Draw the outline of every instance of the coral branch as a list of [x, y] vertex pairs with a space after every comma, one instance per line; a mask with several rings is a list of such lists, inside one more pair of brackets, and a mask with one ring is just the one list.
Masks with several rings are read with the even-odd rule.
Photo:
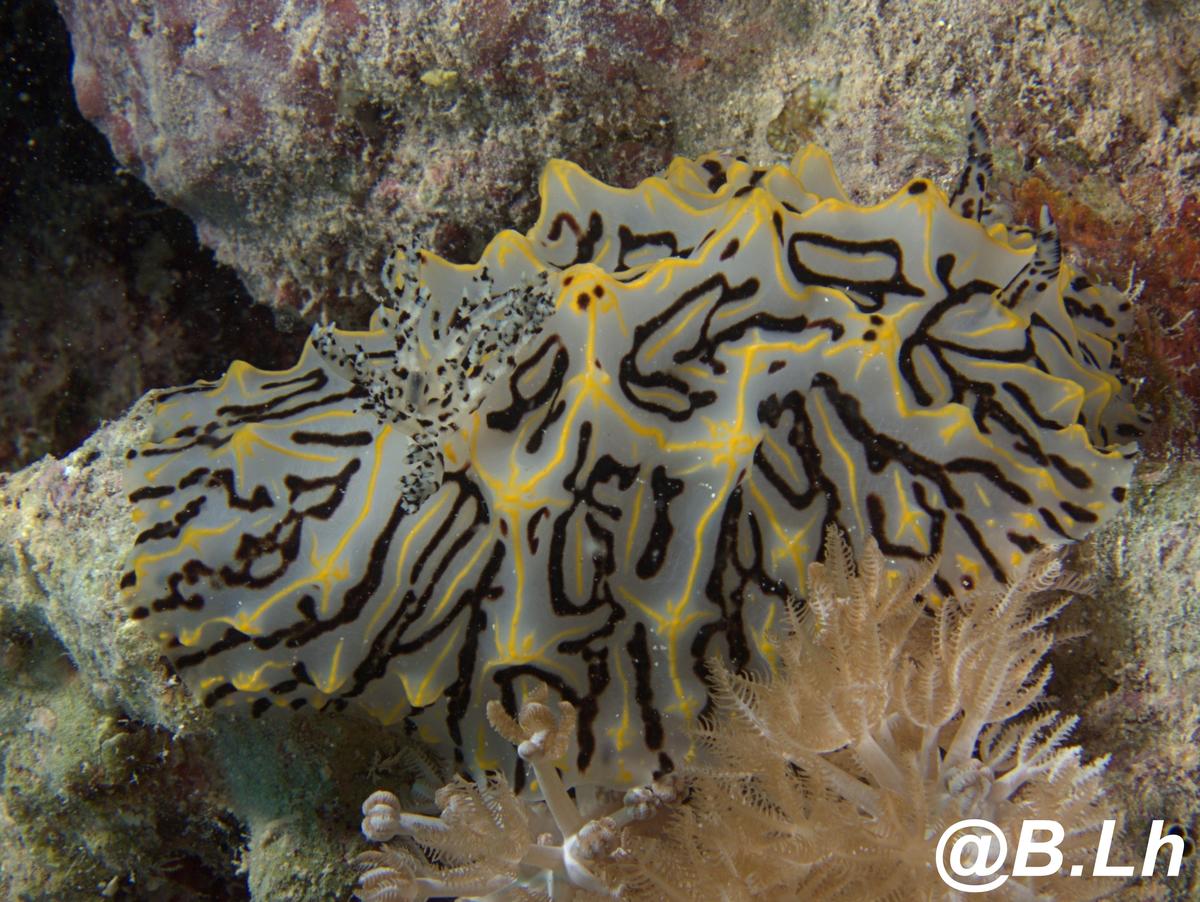
[[[1055, 818], [1065, 827], [1063, 874], [1092, 858], [1104, 819], [1113, 817], [1102, 791], [1103, 760], [1084, 764], [1080, 748], [1064, 744], [1076, 721], [1040, 709], [1049, 668], [1042, 662], [1054, 639], [1045, 626], [1066, 601], [1040, 594], [1064, 585], [1057, 560], [1042, 554], [1014, 584], [976, 593], [970, 605], [950, 599], [929, 613], [920, 600], [936, 564], [921, 566], [910, 580], [889, 580], [878, 545], [869, 540], [857, 566], [842, 536], [830, 530], [824, 563], [811, 565], [806, 610], [789, 610], [788, 634], [778, 639], [781, 665], [772, 677], [733, 673], [719, 661], [710, 665], [716, 716], [701, 725], [698, 736], [707, 755], [690, 773], [690, 800], [674, 809], [666, 838], [642, 837], [631, 846], [629, 886], [645, 898], [838, 898], [899, 900], [944, 898], [947, 890], [933, 868], [936, 842], [947, 827], [964, 818], [986, 818], [1015, 842], [1023, 817]], [[1010, 898], [1093, 899], [1113, 892], [1113, 881], [1068, 879], [1055, 875], [1010, 879], [1004, 890]]]
[[[585, 816], [567, 790], [554, 762], [566, 754], [577, 716], [572, 704], [560, 700], [556, 711], [547, 704], [548, 689], [541, 685], [529, 695], [515, 719], [496, 701], [488, 705], [488, 719], [499, 734], [518, 747], [518, 755], [533, 768], [542, 802], [524, 802], [516, 797], [501, 775], [472, 783], [459, 777], [435, 796], [442, 813], [436, 817], [405, 812], [396, 796], [384, 790], [373, 793], [363, 804], [362, 834], [371, 841], [384, 842], [401, 837], [415, 842], [418, 852], [394, 843], [358, 856], [366, 869], [360, 878], [358, 896], [364, 902], [413, 902], [439, 896], [486, 896], [494, 900], [542, 898], [583, 902], [588, 899], [611, 898], [620, 893], [626, 827], [653, 817], [667, 803], [678, 801], [681, 786], [669, 780], [628, 792], [615, 810]], [[535, 826], [544, 822], [547, 810], [558, 833], [535, 833]]]

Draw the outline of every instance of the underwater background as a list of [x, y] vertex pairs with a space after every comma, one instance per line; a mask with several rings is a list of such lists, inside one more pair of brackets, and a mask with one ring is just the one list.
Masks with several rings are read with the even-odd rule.
[[1200, 673], [1196, 620], [1200, 610], [1200, 467], [1196, 466], [1200, 281], [1200, 11], [1192, 2], [899, 4], [692, 0], [649, 2], [254, 0], [230, 6], [193, 0], [5, 2], [0, 7], [4, 172], [0, 179], [0, 685], [0, 894], [12, 899], [346, 899], [354, 886], [360, 806], [407, 740], [367, 719], [329, 715], [245, 720], [209, 712], [167, 671], [152, 640], [130, 626], [117, 585], [134, 533], [121, 475], [139, 426], [122, 415], [148, 390], [218, 376], [237, 358], [267, 369], [290, 365], [314, 321], [361, 327], [382, 296], [378, 272], [399, 238], [471, 262], [501, 227], [528, 228], [537, 216], [537, 179], [546, 159], [563, 156], [613, 185], [632, 186], [679, 155], [729, 149], [763, 163], [783, 162], [810, 140], [827, 148], [855, 201], [881, 200], [918, 175], [948, 186], [962, 162], [963, 102], [970, 96], [991, 127], [996, 191], [1018, 222], [1034, 225], [1043, 203], [1052, 209], [1072, 264], [1116, 285], [1143, 282], [1131, 367], [1152, 420], [1124, 512], [1071, 551], [1067, 562], [1091, 582], [1060, 618], [1049, 691], [1055, 706], [1082, 719], [1073, 737], [1091, 758], [1112, 755], [1104, 788], [1132, 838], [1160, 817], [1187, 839], [1183, 874], [1131, 883], [1119, 899], [1194, 899]]

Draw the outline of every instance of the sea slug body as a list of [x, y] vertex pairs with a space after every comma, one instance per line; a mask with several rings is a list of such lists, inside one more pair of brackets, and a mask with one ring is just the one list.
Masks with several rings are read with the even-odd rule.
[[268, 373], [236, 361], [222, 380], [161, 392], [155, 402], [152, 443], [132, 455], [127, 484], [141, 530], [124, 580], [133, 616], [163, 638], [175, 667], [207, 704], [247, 698], [254, 709], [359, 704], [387, 722], [409, 717], [422, 737], [451, 746], [458, 766], [476, 772], [515, 764], [511, 748], [490, 733], [482, 711], [495, 698], [512, 714], [540, 683], [579, 712], [564, 767], [570, 780], [630, 787], [678, 766], [689, 753], [688, 723], [706, 706], [705, 661], [718, 655], [732, 668], [773, 666], [782, 605], [803, 601], [807, 565], [820, 556], [827, 527], [839, 525], [858, 551], [873, 536], [892, 567], [940, 554], [928, 604], [965, 603], [976, 589], [1008, 580], [1036, 548], [1080, 539], [1120, 508], [1130, 476], [1140, 422], [1121, 368], [1132, 303], [1122, 291], [1093, 283], [1064, 264], [1048, 213], [1036, 231], [1006, 226], [989, 206], [987, 133], [973, 115], [967, 166], [951, 197], [921, 179], [874, 207], [850, 202], [825, 152], [810, 145], [787, 167], [756, 168], [726, 154], [674, 160], [664, 173], [628, 190], [606, 187], [569, 162], [551, 161], [541, 179], [542, 213], [527, 235], [502, 231], [473, 266], [401, 249], [384, 273], [398, 307], [379, 310], [363, 333], [318, 327], [294, 369]]

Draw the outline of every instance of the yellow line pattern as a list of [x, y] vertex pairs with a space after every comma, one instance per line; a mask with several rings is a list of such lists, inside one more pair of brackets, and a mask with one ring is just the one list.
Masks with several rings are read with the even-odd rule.
[[[581, 710], [579, 733], [565, 764], [577, 779], [627, 786], [694, 756], [685, 726], [705, 704], [704, 658], [718, 654], [738, 666], [775, 668], [782, 603], [803, 599], [807, 566], [821, 553], [826, 525], [838, 524], [857, 545], [874, 534], [890, 559], [890, 580], [922, 556], [942, 554], [932, 598], [945, 598], [1009, 576], [1035, 546], [1078, 538], [1117, 510], [1131, 471], [1128, 437], [1139, 422], [1118, 364], [1129, 316], [1119, 291], [1082, 282], [1064, 265], [1041, 294], [1015, 295], [1022, 274], [1057, 265], [1026, 233], [963, 217], [937, 187], [919, 180], [877, 205], [853, 205], [823, 151], [809, 147], [787, 168], [762, 170], [720, 154], [672, 162], [663, 174], [628, 190], [606, 187], [569, 162], [553, 161], [541, 176], [542, 211], [529, 233], [500, 232], [475, 264], [453, 264], [421, 252], [415, 274], [392, 264], [393, 291], [424, 299], [425, 309], [378, 311], [366, 331], [318, 331], [293, 369], [268, 373], [238, 360], [221, 381], [161, 393], [152, 421], [154, 440], [131, 461], [127, 482], [140, 532], [125, 581], [133, 617], [172, 643], [169, 652], [191, 687], [211, 705], [246, 696], [255, 708], [358, 703], [388, 723], [409, 716], [423, 738], [460, 744], [464, 760], [478, 767], [512, 766], [512, 751], [493, 736], [480, 713], [490, 698], [514, 705], [542, 680]], [[471, 406], [426, 412], [450, 419], [442, 434], [387, 406], [396, 393], [453, 382], [481, 380]], [[537, 335], [516, 339], [485, 311], [522, 292], [552, 309]], [[468, 366], [437, 344], [462, 329], [466, 342], [493, 329]], [[413, 478], [431, 482], [420, 506], [404, 506]]]

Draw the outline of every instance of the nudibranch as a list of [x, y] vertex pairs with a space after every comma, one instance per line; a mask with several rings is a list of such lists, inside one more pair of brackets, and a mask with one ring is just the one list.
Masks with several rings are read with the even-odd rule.
[[123, 581], [133, 617], [162, 638], [174, 667], [207, 705], [245, 698], [253, 708], [360, 705], [388, 723], [405, 718], [419, 736], [452, 747], [458, 767], [477, 772], [513, 765], [511, 750], [489, 733], [483, 709], [494, 698], [511, 712], [542, 683], [579, 712], [564, 770], [573, 782], [630, 786], [677, 767], [690, 751], [687, 725], [706, 706], [705, 661], [719, 655], [733, 668], [772, 667], [783, 604], [803, 603], [806, 566], [820, 555], [827, 527], [839, 526], [859, 552], [872, 535], [893, 567], [939, 555], [928, 603], [967, 603], [976, 588], [1009, 580], [1035, 548], [1079, 539], [1115, 513], [1127, 492], [1140, 422], [1122, 366], [1132, 298], [1078, 274], [1062, 261], [1056, 229], [1046, 212], [1038, 229], [1013, 228], [1000, 219], [986, 190], [991, 163], [984, 126], [972, 114], [967, 165], [951, 196], [922, 178], [873, 207], [850, 201], [825, 151], [810, 145], [787, 167], [758, 168], [722, 153], [682, 160], [630, 190], [608, 187], [569, 162], [551, 161], [541, 179], [541, 215], [527, 234], [501, 231], [473, 266], [399, 248], [383, 273], [396, 304], [376, 311], [366, 332], [317, 327], [295, 368], [271, 373], [236, 361], [223, 378], [157, 394], [148, 446], [131, 453], [126, 484], [140, 529]]

